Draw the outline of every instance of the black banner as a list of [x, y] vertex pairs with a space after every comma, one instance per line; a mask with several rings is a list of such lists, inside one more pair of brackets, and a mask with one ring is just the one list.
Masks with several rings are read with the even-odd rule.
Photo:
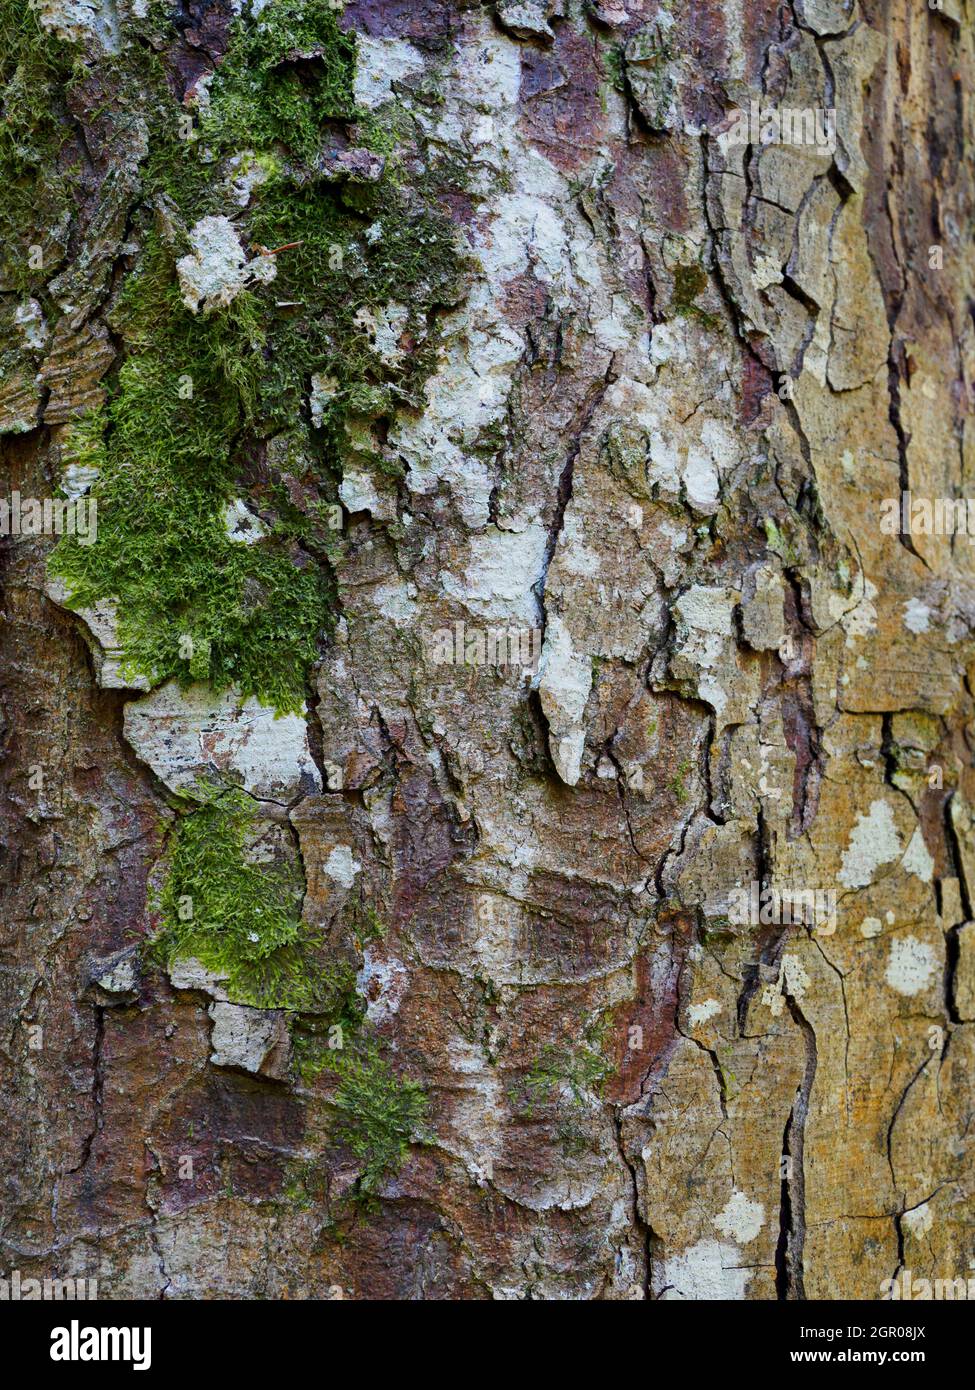
[[[336, 1351], [335, 1334], [348, 1338], [368, 1330], [370, 1342], [344, 1342], [345, 1352], [367, 1348], [371, 1359], [386, 1346], [400, 1358], [411, 1336], [425, 1328], [425, 1314], [412, 1307], [338, 1299], [327, 1303], [154, 1302], [47, 1303], [30, 1301], [0, 1303], [0, 1325], [24, 1372], [49, 1368], [54, 1378], [72, 1379], [79, 1373], [183, 1376], [209, 1362], [208, 1375], [280, 1375], [283, 1368], [305, 1360], [317, 1361], [324, 1347]], [[719, 1372], [746, 1365], [750, 1371], [786, 1371], [795, 1367], [878, 1366], [901, 1371], [947, 1369], [957, 1363], [971, 1336], [971, 1318], [955, 1302], [745, 1303], [660, 1301], [607, 1309], [591, 1329], [601, 1337], [623, 1331], [645, 1340], [615, 1345], [614, 1358], [627, 1346], [644, 1349], [638, 1355], [649, 1375], [659, 1357], [684, 1360], [697, 1379], [701, 1371]], [[449, 1333], [474, 1315], [478, 1336], [518, 1329], [518, 1367], [523, 1375], [532, 1343], [525, 1333], [551, 1329], [550, 1312], [537, 1309], [523, 1325], [514, 1309], [496, 1311], [499, 1322], [480, 1323], [484, 1312], [454, 1304], [443, 1307], [437, 1330]], [[539, 1341], [537, 1355], [549, 1378], [557, 1366], [560, 1347], [577, 1349], [580, 1324], [574, 1322], [571, 1341]], [[391, 1331], [394, 1340], [374, 1340], [379, 1328]]]

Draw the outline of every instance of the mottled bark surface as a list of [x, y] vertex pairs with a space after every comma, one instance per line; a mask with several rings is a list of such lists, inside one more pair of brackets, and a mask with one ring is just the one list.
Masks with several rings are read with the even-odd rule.
[[[0, 415], [7, 499], [93, 493], [99, 538], [71, 556], [48, 534], [3, 541], [2, 1271], [95, 1278], [107, 1298], [876, 1299], [899, 1270], [934, 1280], [969, 1276], [975, 1212], [975, 722], [975, 550], [902, 514], [901, 499], [964, 499], [975, 486], [975, 291], [972, 1], [593, 0], [174, 3], [3, 0], [3, 23], [26, 37], [4, 69], [6, 239]], [[836, 112], [833, 145], [735, 141], [732, 122], [751, 106]], [[477, 636], [504, 627], [539, 643], [538, 669], [479, 656]], [[817, 893], [836, 910], [795, 924], [761, 911], [771, 891]], [[154, 540], [205, 473], [213, 485], [171, 545]], [[45, 120], [22, 116], [31, 90], [45, 93]], [[48, 191], [23, 198], [32, 167]]]

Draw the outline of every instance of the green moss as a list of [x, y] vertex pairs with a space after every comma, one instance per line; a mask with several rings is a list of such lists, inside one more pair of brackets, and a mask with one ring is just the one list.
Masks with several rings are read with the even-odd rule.
[[[251, 222], [252, 241], [270, 247], [298, 243], [277, 258], [278, 275], [271, 288], [275, 298], [297, 304], [301, 310], [285, 321], [276, 335], [261, 397], [261, 408], [280, 423], [297, 411], [310, 372], [332, 378], [336, 384], [322, 423], [324, 446], [337, 463], [347, 447], [346, 424], [358, 418], [377, 419], [402, 406], [418, 408], [425, 404], [421, 387], [436, 365], [436, 335], [429, 332], [428, 317], [431, 306], [450, 302], [457, 277], [453, 228], [446, 218], [429, 211], [407, 211], [394, 199], [392, 207], [381, 190], [369, 189], [367, 206], [352, 214], [337, 196], [313, 190], [278, 187], [264, 193]], [[369, 330], [369, 313], [391, 302], [402, 304], [408, 312], [403, 327], [414, 346], [399, 366], [385, 365], [373, 350]]]
[[734, 1058], [734, 1050], [729, 1047], [722, 1050], [716, 1057], [722, 1093], [722, 1099], [726, 1102], [733, 1100], [737, 1094], [737, 1076], [731, 1068], [722, 1058]]
[[583, 1046], [573, 1049], [557, 1047], [553, 1044], [545, 1044], [540, 1055], [534, 1061], [517, 1086], [510, 1088], [510, 1097], [524, 1117], [533, 1118], [537, 1106], [551, 1103], [561, 1095], [571, 1105], [584, 1105], [587, 1094], [598, 1092], [609, 1070], [606, 1061], [595, 1047]]
[[303, 884], [299, 870], [283, 865], [249, 862], [247, 852], [259, 808], [243, 791], [200, 784], [195, 791], [194, 809], [178, 817], [168, 858], [168, 875], [158, 904], [162, 925], [150, 945], [151, 958], [167, 967], [179, 959], [196, 958], [209, 970], [227, 978], [226, 990], [232, 1001], [257, 1007], [305, 1011], [354, 1026], [359, 1016], [355, 1001], [355, 974], [351, 964], [331, 958], [321, 937], [300, 919]]
[[796, 565], [801, 561], [791, 538], [784, 533], [770, 516], [763, 519], [763, 524], [769, 549], [776, 554], [788, 565]]
[[208, 143], [257, 148], [280, 143], [302, 160], [314, 161], [330, 121], [351, 119], [355, 113], [353, 86], [355, 63], [355, 38], [339, 29], [336, 11], [329, 0], [276, 0], [265, 8], [255, 24], [239, 26], [224, 61], [219, 66], [210, 89], [209, 109], [201, 121], [200, 137]]
[[[126, 239], [140, 248], [107, 312], [119, 352], [104, 407], [70, 426], [61, 460], [97, 470], [98, 540], [86, 547], [65, 536], [52, 555], [51, 570], [65, 579], [75, 607], [115, 600], [124, 662], [132, 675], [234, 685], [283, 711], [301, 705], [308, 670], [330, 628], [336, 591], [328, 557], [339, 544], [329, 518], [347, 462], [389, 469], [380, 441], [395, 411], [423, 408], [425, 383], [436, 364], [438, 307], [456, 302], [458, 269], [453, 226], [435, 207], [439, 187], [460, 174], [433, 159], [407, 198], [399, 187], [398, 145], [417, 136], [405, 109], [356, 112], [353, 93], [355, 38], [342, 32], [331, 0], [272, 0], [257, 19], [241, 15], [203, 101], [191, 108], [176, 99], [160, 50], [172, 41], [172, 12], [166, 3], [153, 3], [132, 42], [102, 60], [102, 87], [113, 94], [111, 136], [123, 140], [131, 117], [147, 124], [149, 149], [140, 166], [141, 198], [128, 212]], [[335, 1076], [336, 1137], [361, 1163], [360, 1195], [367, 1198], [400, 1165], [427, 1109], [421, 1087], [396, 1075], [375, 1038], [363, 1033], [353, 966], [301, 918], [302, 878], [298, 863], [254, 862], [249, 856], [260, 807], [240, 790], [199, 785], [174, 824], [150, 957], [166, 965], [191, 956], [222, 977], [233, 1001], [302, 1015], [297, 1051], [304, 1075], [327, 1069]], [[8, 190], [10, 282], [33, 286], [16, 239], [42, 227], [60, 257], [68, 241], [75, 173], [63, 165], [64, 96], [76, 55], [40, 30], [26, 0], [0, 0], [0, 75], [7, 121], [0, 138], [0, 170]], [[192, 315], [181, 302], [176, 267], [194, 223], [205, 214], [231, 217], [247, 254], [273, 253], [278, 276], [212, 312]], [[370, 339], [370, 319], [390, 303], [403, 306], [401, 359], [385, 362]], [[384, 172], [377, 182], [335, 178], [334, 155], [352, 142], [384, 157]], [[268, 533], [248, 546], [227, 536], [223, 509], [238, 497], [259, 513]], [[351, 927], [359, 946], [385, 930], [374, 909], [360, 905]], [[233, 180], [242, 170], [262, 176], [246, 209], [236, 201]], [[313, 377], [335, 383], [313, 416], [309, 408]], [[50, 278], [53, 255], [35, 278], [40, 287]], [[52, 326], [57, 307], [44, 300]]]
[[280, 1195], [289, 1205], [303, 1212], [325, 1204], [327, 1200], [327, 1176], [316, 1161], [307, 1159], [293, 1160], [285, 1169], [285, 1176]]
[[708, 284], [707, 273], [698, 262], [687, 264], [678, 264], [674, 269], [674, 284], [671, 300], [671, 309], [680, 316], [693, 316], [709, 327], [715, 326], [716, 320], [695, 302], [706, 291]]
[[372, 943], [379, 943], [386, 939], [388, 929], [373, 905], [367, 902], [356, 905], [354, 912], [354, 933], [356, 941], [360, 948]]
[[599, 1031], [591, 1028], [585, 1033], [586, 1043], [575, 1048], [561, 1048], [547, 1043], [518, 1084], [509, 1088], [509, 1098], [518, 1112], [527, 1119], [533, 1119], [539, 1106], [554, 1106], [553, 1132], [565, 1157], [578, 1156], [589, 1148], [591, 1140], [580, 1122], [582, 1112], [591, 1098], [599, 1094], [610, 1069], [600, 1050], [601, 1044]]
[[0, 180], [4, 192], [0, 204], [0, 287], [35, 292], [64, 258], [73, 194], [81, 172], [70, 135], [71, 126], [64, 100], [73, 72], [74, 54], [44, 30], [27, 0], [0, 0], [0, 100], [4, 117], [0, 125]]
[[[431, 207], [405, 203], [389, 181], [361, 185], [325, 182], [321, 157], [339, 122], [352, 120], [355, 39], [341, 31], [329, 0], [273, 0], [256, 21], [241, 17], [210, 86], [208, 107], [188, 132], [188, 111], [172, 97], [159, 59], [148, 44], [131, 45], [110, 62], [120, 101], [148, 115], [151, 147], [143, 168], [144, 197], [132, 220], [142, 253], [126, 280], [110, 321], [125, 350], [104, 410], [76, 431], [76, 443], [97, 470], [98, 540], [87, 548], [65, 537], [50, 560], [76, 607], [116, 601], [124, 668], [132, 676], [234, 685], [283, 711], [301, 707], [308, 671], [331, 627], [336, 590], [329, 561], [339, 545], [325, 509], [337, 510], [337, 488], [346, 464], [390, 470], [378, 440], [395, 410], [423, 406], [423, 385], [435, 366], [437, 337], [431, 311], [455, 297], [457, 266], [452, 223]], [[202, 215], [232, 215], [244, 246], [275, 253], [275, 281], [241, 293], [224, 309], [193, 316], [181, 302], [174, 263], [188, 248], [186, 230]], [[389, 302], [404, 305], [403, 332], [411, 347], [396, 364], [382, 361], [369, 336], [370, 315]], [[228, 500], [250, 494], [271, 534], [249, 546], [229, 539], [222, 519]], [[232, 161], [241, 159], [267, 176], [245, 215], [232, 200]], [[279, 435], [294, 439], [299, 472], [270, 465], [271, 446]], [[334, 380], [334, 392], [314, 420], [308, 416], [311, 377]], [[301, 482], [302, 507], [284, 484], [284, 471]]]
[[326, 1072], [339, 1080], [331, 1101], [338, 1115], [332, 1132], [334, 1140], [348, 1148], [361, 1167], [355, 1197], [368, 1203], [387, 1176], [399, 1172], [413, 1138], [424, 1139], [423, 1128], [428, 1112], [428, 1100], [420, 1084], [398, 1076], [390, 1065], [379, 1038], [364, 1031], [344, 1039], [341, 1047], [327, 1045], [320, 1035], [296, 1040], [301, 1075], [307, 1083]]
[[681, 762], [677, 771], [668, 784], [679, 804], [683, 805], [687, 800], [689, 795], [686, 784], [686, 777], [691, 768], [691, 761], [686, 759]]
[[625, 66], [623, 44], [614, 44], [603, 51], [602, 58], [606, 78], [610, 86], [618, 92], [623, 93], [626, 87], [624, 71]]
[[399, 1171], [407, 1154], [411, 1138], [424, 1122], [428, 1108], [427, 1098], [419, 1084], [396, 1075], [373, 1039], [363, 1038], [353, 1047], [336, 1054], [336, 1069], [341, 1083], [333, 1099], [340, 1116], [334, 1136], [349, 1149], [361, 1165], [359, 1191], [364, 1197], [373, 1194], [387, 1175]]
[[97, 468], [98, 540], [88, 547], [66, 537], [52, 557], [51, 570], [68, 581], [75, 606], [88, 606], [107, 596], [118, 601], [120, 642], [128, 668], [158, 681], [173, 676], [184, 682], [207, 678], [217, 689], [233, 684], [282, 710], [299, 708], [304, 697], [306, 668], [317, 656], [317, 638], [328, 622], [328, 575], [316, 565], [297, 566], [295, 552], [277, 540], [246, 545], [229, 539], [221, 512], [235, 492], [232, 444], [254, 415], [259, 391], [263, 339], [252, 296], [242, 295], [222, 314], [197, 321], [180, 303], [163, 248], [154, 240], [140, 272], [126, 285], [121, 309], [129, 351], [110, 402], [101, 416], [76, 429], [69, 447]]

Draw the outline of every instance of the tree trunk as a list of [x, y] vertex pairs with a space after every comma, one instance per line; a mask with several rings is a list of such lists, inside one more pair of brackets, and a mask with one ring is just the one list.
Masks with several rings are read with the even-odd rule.
[[973, 763], [975, 356], [971, 1], [478, 0], [3, 0], [2, 260], [5, 634], [2, 654], [4, 1122], [3, 1274], [88, 1280], [107, 1298], [878, 1299], [894, 1278], [968, 1278], [975, 1195], [971, 1150], [975, 1045], [975, 778]]

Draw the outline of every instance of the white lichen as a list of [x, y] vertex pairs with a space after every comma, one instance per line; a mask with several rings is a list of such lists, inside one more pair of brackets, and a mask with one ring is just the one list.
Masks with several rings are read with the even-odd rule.
[[233, 541], [246, 544], [254, 544], [268, 534], [268, 527], [246, 507], [246, 503], [237, 497], [225, 505], [222, 515], [227, 536]]
[[590, 659], [575, 649], [568, 628], [557, 615], [552, 615], [547, 626], [539, 665], [538, 686], [541, 705], [549, 726], [549, 743], [551, 756], [561, 780], [571, 787], [579, 781], [585, 737], [583, 718], [592, 685], [592, 667]]
[[902, 1226], [916, 1239], [920, 1239], [932, 1229], [933, 1223], [933, 1214], [929, 1203], [925, 1202], [914, 1208], [903, 1213], [901, 1220]]
[[424, 70], [424, 55], [406, 40], [386, 37], [374, 38], [360, 31], [356, 37], [356, 66], [354, 84], [356, 104], [359, 108], [374, 109], [393, 98], [393, 84]]
[[891, 944], [885, 975], [886, 983], [898, 993], [906, 997], [913, 997], [920, 993], [928, 986], [937, 968], [937, 962], [934, 950], [930, 944], [921, 941], [913, 935], [907, 935], [894, 940]]
[[654, 1283], [659, 1281], [658, 1298], [663, 1301], [690, 1300], [698, 1301], [743, 1300], [751, 1277], [751, 1270], [741, 1266], [741, 1254], [736, 1245], [705, 1238], [675, 1256], [666, 1256], [654, 1269]]
[[15, 311], [14, 322], [20, 334], [23, 345], [30, 351], [38, 352], [43, 350], [49, 338], [49, 330], [41, 307], [37, 300], [29, 298], [19, 303]]
[[904, 606], [904, 624], [912, 633], [919, 634], [927, 632], [929, 627], [931, 612], [930, 608], [918, 599], [912, 597]]
[[872, 802], [869, 812], [860, 815], [850, 837], [849, 844], [842, 857], [839, 880], [847, 888], [860, 888], [869, 884], [878, 868], [899, 858], [901, 854], [901, 843], [890, 805], [885, 801], [878, 799]]
[[324, 865], [324, 870], [338, 885], [350, 889], [361, 869], [361, 865], [354, 857], [350, 847], [343, 845], [336, 845], [331, 851], [329, 856]]
[[277, 270], [273, 255], [259, 255], [248, 262], [233, 224], [226, 216], [208, 216], [199, 220], [188, 233], [192, 252], [178, 260], [176, 266], [183, 302], [192, 313], [206, 314], [230, 304], [249, 283], [267, 283], [275, 278]]
[[124, 712], [124, 734], [135, 752], [173, 792], [189, 791], [200, 778], [213, 779], [214, 772], [225, 775], [256, 797], [288, 802], [305, 791], [320, 789], [320, 778], [308, 745], [307, 724], [302, 714], [278, 716], [253, 695], [244, 700], [234, 688], [220, 693], [201, 683], [182, 689], [173, 679], [141, 699], [127, 702]]
[[920, 826], [917, 826], [902, 860], [902, 868], [928, 884], [932, 881], [935, 866], [933, 858], [927, 848]]
[[762, 995], [762, 1002], [775, 1017], [781, 1016], [787, 999], [791, 997], [798, 1002], [802, 1001], [809, 986], [810, 980], [801, 961], [797, 956], [786, 954], [782, 958], [776, 982], [766, 985]]
[[33, 0], [32, 7], [36, 12], [41, 25], [67, 42], [82, 43], [93, 40], [108, 53], [118, 52], [120, 27], [115, 0]]
[[470, 537], [468, 557], [461, 578], [447, 569], [439, 575], [445, 592], [460, 601], [472, 611], [486, 618], [508, 619], [530, 625], [538, 620], [538, 602], [534, 590], [544, 572], [547, 532], [541, 524], [533, 524], [517, 531], [504, 531], [490, 525], [482, 534]]
[[746, 1194], [736, 1189], [722, 1211], [712, 1222], [721, 1233], [740, 1244], [746, 1244], [755, 1239], [763, 1226], [765, 1218], [765, 1209], [761, 1203], [750, 1200]]
[[691, 1005], [688, 1010], [688, 1020], [691, 1027], [695, 1028], [707, 1022], [721, 1011], [721, 1005], [719, 1001], [714, 999], [707, 999], [698, 1004]]

